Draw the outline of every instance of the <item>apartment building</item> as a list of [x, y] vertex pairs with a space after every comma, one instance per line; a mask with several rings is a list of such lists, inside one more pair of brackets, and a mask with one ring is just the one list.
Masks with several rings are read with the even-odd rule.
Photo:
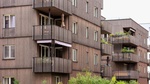
[[[110, 36], [108, 41], [110, 41], [111, 45], [113, 45], [111, 57], [109, 53], [109, 55], [102, 56], [102, 64], [105, 65], [101, 70], [103, 73], [102, 77], [110, 78], [115, 75], [118, 80], [127, 80], [125, 81], [132, 80], [136, 80], [140, 83], [138, 84], [148, 84], [149, 76], [147, 71], [147, 67], [149, 64], [147, 58], [147, 53], [149, 50], [148, 46], [147, 45], [148, 31], [141, 26], [133, 20], [129, 18], [130, 19], [122, 19], [108, 20], [104, 20], [105, 24], [103, 22], [102, 27], [106, 28], [106, 26], [110, 28], [112, 28], [112, 32], [108, 35]], [[112, 27], [110, 26], [107, 25], [112, 25]]]
[[100, 44], [100, 38], [101, 32], [100, 28], [101, 16], [101, 10], [103, 6], [102, 0], [44, 0], [0, 0], [0, 60], [0, 84], [11, 84], [16, 79], [22, 84], [42, 84], [42, 82], [47, 82], [47, 84], [56, 84], [61, 81], [63, 84], [67, 84], [68, 79], [76, 75], [76, 73], [80, 72], [84, 70], [89, 70], [97, 75], [100, 75], [100, 61], [101, 63], [100, 56], [101, 56], [100, 49], [101, 49]]

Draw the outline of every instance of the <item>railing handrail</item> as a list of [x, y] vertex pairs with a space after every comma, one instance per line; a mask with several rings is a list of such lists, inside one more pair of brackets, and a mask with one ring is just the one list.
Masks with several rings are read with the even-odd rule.
[[[33, 25], [33, 28], [37, 28], [41, 26], [41, 27], [44, 26], [52, 26], [62, 28], [62, 27], [55, 25]], [[71, 32], [72, 31], [65, 28], [62, 29], [67, 30]], [[52, 28], [53, 30], [53, 27]]]

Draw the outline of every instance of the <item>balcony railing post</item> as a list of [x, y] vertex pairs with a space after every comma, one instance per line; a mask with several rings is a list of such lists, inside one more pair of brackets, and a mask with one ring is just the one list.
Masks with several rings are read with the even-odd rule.
[[43, 28], [43, 24], [42, 26], [42, 40], [43, 38], [44, 31]]

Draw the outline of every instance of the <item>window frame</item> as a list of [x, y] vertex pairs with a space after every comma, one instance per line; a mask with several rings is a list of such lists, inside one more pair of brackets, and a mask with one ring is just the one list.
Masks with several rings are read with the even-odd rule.
[[12, 79], [16, 80], [15, 79], [14, 77], [3, 77], [3, 84], [6, 84], [6, 81], [5, 81], [7, 78], [8, 82], [7, 84], [11, 84]]
[[88, 40], [89, 36], [89, 27], [86, 27], [86, 37]]
[[94, 54], [94, 65], [98, 65], [98, 54]]
[[[60, 82], [61, 82], [61, 77], [59, 76], [55, 76], [56, 80], [55, 79], [56, 83], [57, 84]], [[57, 81], [57, 77], [59, 80], [60, 81]]]
[[72, 61], [77, 62], [77, 49], [72, 49]]
[[94, 31], [94, 41], [98, 41], [98, 31]]
[[94, 9], [94, 17], [98, 17], [98, 7], [95, 6]]
[[[14, 15], [8, 14], [4, 14], [3, 17], [3, 28], [14, 28], [16, 27], [16, 16]], [[8, 16], [9, 21], [8, 19], [9, 24], [8, 27], [6, 27], [6, 23], [5, 25], [6, 21], [6, 18], [4, 17], [7, 17]], [[14, 19], [13, 20], [13, 18], [14, 18]]]
[[88, 13], [88, 7], [89, 3], [90, 2], [86, 1], [86, 13]]
[[[15, 45], [4, 45], [3, 48], [4, 52], [3, 57], [3, 59], [15, 59]], [[6, 47], [8, 47], [8, 58], [6, 55]], [[12, 47], [14, 47], [14, 57], [12, 54], [13, 50], [12, 52]], [[13, 56], [13, 57], [12, 58], [12, 56]]]
[[76, 7], [77, 7], [77, 0], [72, 0], [72, 5]]
[[72, 25], [72, 32], [73, 34], [77, 34], [77, 27], [78, 23], [76, 22], [75, 21]]

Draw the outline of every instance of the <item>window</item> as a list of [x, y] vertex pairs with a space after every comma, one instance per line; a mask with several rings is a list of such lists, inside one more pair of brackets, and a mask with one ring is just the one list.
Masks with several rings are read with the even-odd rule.
[[4, 59], [14, 59], [15, 55], [15, 46], [13, 45], [5, 45], [4, 48]]
[[77, 22], [76, 22], [72, 24], [72, 33], [77, 34]]
[[94, 17], [98, 17], [98, 8], [96, 7], [94, 7]]
[[86, 53], [86, 64], [90, 63], [89, 62], [89, 56], [87, 51]]
[[10, 77], [6, 77], [8, 78], [3, 78], [3, 84], [15, 84], [13, 83], [14, 79], [15, 78]]
[[86, 2], [86, 13], [88, 13], [88, 2]]
[[77, 0], [72, 0], [72, 6], [73, 4], [76, 8], [77, 4]]
[[40, 45], [40, 57], [49, 57], [50, 55], [50, 51], [49, 46], [44, 45]]
[[98, 65], [98, 56], [99, 55], [95, 54], [94, 59], [94, 65]]
[[13, 15], [4, 15], [4, 23], [3, 28], [14, 28], [15, 26], [15, 16]]
[[88, 35], [88, 26], [86, 29], [86, 38], [90, 37]]
[[72, 59], [73, 61], [77, 61], [77, 49], [72, 49]]
[[61, 82], [61, 80], [60, 76], [56, 76], [55, 79], [56, 77], [56, 84], [59, 84], [57, 83]]
[[98, 31], [95, 31], [94, 34], [94, 40], [97, 41], [98, 41]]

